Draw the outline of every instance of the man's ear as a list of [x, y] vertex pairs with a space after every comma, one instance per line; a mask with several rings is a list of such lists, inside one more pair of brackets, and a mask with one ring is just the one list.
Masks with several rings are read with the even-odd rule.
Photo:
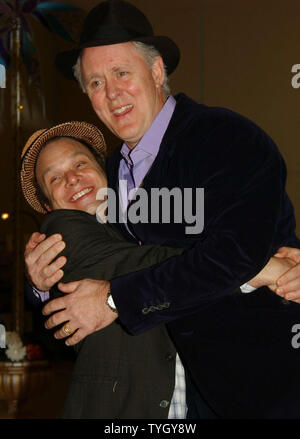
[[165, 74], [163, 60], [161, 56], [157, 56], [152, 66], [152, 74], [154, 81], [157, 86], [162, 86], [162, 85], [164, 81]]

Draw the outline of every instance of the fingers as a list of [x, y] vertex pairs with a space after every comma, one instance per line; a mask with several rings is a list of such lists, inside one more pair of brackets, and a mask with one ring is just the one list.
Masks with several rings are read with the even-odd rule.
[[[92, 331], [88, 332], [88, 331], [82, 329], [78, 329], [72, 322], [65, 320], [68, 318], [66, 313], [63, 309], [63, 311], [54, 313], [50, 318], [46, 321], [45, 326], [47, 329], [51, 329], [57, 326], [64, 325], [54, 333], [54, 337], [57, 339], [67, 338], [65, 345], [71, 346], [76, 344], [92, 332]], [[43, 312], [44, 315], [44, 309]]]
[[273, 256], [278, 257], [284, 258], [282, 257], [287, 257], [287, 255], [289, 248], [287, 247], [283, 247], [279, 248], [278, 252]]
[[62, 310], [66, 309], [65, 298], [63, 297], [60, 298], [54, 299], [49, 302], [44, 306], [42, 310], [42, 314], [46, 316], [52, 314], [52, 313], [56, 313], [56, 314], [49, 318], [46, 323], [45, 326], [49, 329], [68, 320], [67, 316], [64, 313], [63, 318], [65, 319], [61, 319], [60, 316], [61, 313], [56, 312]]
[[33, 282], [36, 286], [41, 285], [40, 290], [44, 291], [48, 291], [54, 285], [61, 280], [64, 274], [64, 271], [60, 269], [61, 267], [65, 265], [66, 261], [66, 257], [60, 257], [59, 259], [46, 268], [40, 272], [40, 276], [43, 276], [42, 282]]
[[67, 283], [60, 283], [59, 282], [58, 287], [62, 292], [67, 293], [71, 293], [75, 291], [80, 285], [83, 281], [83, 280], [81, 281], [75, 281]]
[[68, 337], [68, 343], [66, 342], [67, 345], [69, 345], [69, 341], [72, 335], [72, 337], [74, 337], [72, 341], [71, 340], [71, 344], [73, 341], [75, 345], [80, 340], [76, 341], [78, 337], [79, 336], [75, 337], [74, 336], [78, 328], [72, 327], [72, 323], [71, 322], [67, 322], [58, 330], [56, 331], [54, 335], [56, 339], [62, 339]]
[[46, 235], [36, 232], [32, 234], [29, 240], [26, 244], [25, 249], [25, 255], [27, 254], [35, 248], [36, 248], [36, 246], [46, 238]]
[[[29, 242], [25, 254], [25, 259], [28, 276], [33, 284], [39, 289], [43, 291], [48, 290], [63, 277], [63, 271], [60, 269], [66, 264], [66, 258], [63, 256], [58, 258], [52, 262], [65, 247], [65, 243], [62, 239], [61, 235], [53, 235], [48, 238], [40, 242], [33, 250], [29, 251]], [[41, 239], [41, 237], [37, 237], [37, 239]]]
[[296, 291], [299, 290], [299, 297], [300, 295], [300, 264], [297, 264], [280, 277], [279, 278], [276, 283], [278, 287], [276, 292], [281, 295], [285, 294], [292, 291]]
[[284, 298], [288, 300], [296, 301], [300, 300], [300, 295], [299, 282], [298, 284], [296, 281], [292, 282], [291, 282], [285, 286], [283, 294], [281, 291], [281, 296], [282, 294]]
[[288, 300], [292, 300], [299, 303], [300, 297], [300, 264], [297, 264], [287, 272], [278, 279], [276, 293], [282, 297]]
[[66, 317], [64, 312], [60, 312], [55, 314], [47, 320], [47, 326], [45, 325], [47, 329], [51, 329], [53, 327], [60, 325], [64, 322], [66, 322], [62, 327], [54, 333], [54, 337], [57, 339], [67, 338], [65, 344], [69, 346], [75, 345], [89, 334], [86, 330], [80, 329], [73, 325], [69, 320], [67, 323], [65, 319]]
[[285, 296], [288, 294], [294, 293], [292, 294], [297, 295], [298, 295], [300, 299], [300, 285], [299, 280], [294, 280], [290, 282], [281, 287], [276, 289], [276, 293], [282, 297], [284, 297], [288, 299], [289, 301], [289, 297]]
[[76, 344], [86, 337], [90, 333], [85, 333], [82, 329], [78, 329], [72, 336], [68, 337], [68, 338], [65, 343], [68, 346], [72, 346]]
[[291, 250], [289, 258], [296, 262], [296, 263], [300, 263], [300, 250], [298, 249], [292, 249], [292, 252]]
[[53, 274], [64, 266], [66, 262], [66, 257], [64, 256], [62, 256], [58, 258], [53, 262], [50, 265], [46, 264], [46, 262], [42, 260], [38, 261], [37, 264], [45, 268], [41, 269], [41, 271], [45, 277], [49, 277], [53, 275]]
[[[67, 283], [60, 283], [59, 287], [61, 291], [74, 294], [68, 294], [61, 298], [55, 299], [49, 302], [43, 309], [43, 315], [50, 315], [45, 325], [49, 329], [62, 324], [63, 328], [57, 328], [55, 335], [58, 338], [67, 338], [66, 344], [70, 346], [76, 344], [88, 335], [109, 325], [117, 318], [117, 314], [109, 309], [106, 303], [107, 293], [109, 289], [109, 281], [85, 279], [84, 280]], [[71, 331], [75, 331], [74, 334], [68, 335], [64, 329], [66, 322]]]
[[299, 263], [300, 261], [300, 249], [296, 248], [286, 247], [281, 247], [278, 251], [274, 256], [281, 258], [285, 258], [286, 257], [292, 259], [294, 262]]
[[298, 264], [291, 268], [278, 278], [277, 282], [276, 282], [278, 287], [282, 287], [282, 286], [286, 287], [287, 284], [292, 281], [297, 281], [299, 284], [299, 288], [300, 286], [300, 264]]
[[60, 339], [67, 337], [68, 337], [74, 333], [76, 333], [75, 332], [77, 328], [73, 329], [72, 328], [70, 324], [70, 322], [66, 322], [57, 332], [56, 330], [55, 335], [54, 333], [55, 338]]
[[53, 235], [47, 238], [42, 239], [41, 237], [46, 235], [42, 235], [38, 236], [39, 234], [38, 233], [34, 233], [28, 242], [26, 246], [25, 255], [25, 257], [29, 259], [29, 262], [33, 263], [37, 261], [41, 256], [41, 255], [54, 245], [56, 243], [60, 241], [62, 241], [62, 236], [58, 234]]
[[[31, 256], [32, 254], [32, 258], [35, 258], [35, 262], [39, 264], [41, 266], [45, 266], [51, 263], [65, 247], [65, 243], [61, 239], [55, 239], [57, 240], [52, 239], [49, 242], [46, 240], [40, 243], [38, 247], [32, 251]], [[52, 235], [55, 236], [61, 236], [59, 235]], [[50, 237], [46, 239], [49, 239], [53, 237]]]
[[[65, 311], [63, 310], [59, 312], [55, 312], [45, 323], [45, 327], [48, 329], [51, 329], [62, 324], [67, 321], [67, 317]], [[65, 335], [66, 337], [66, 334]]]
[[46, 321], [45, 326], [47, 329], [51, 329], [57, 326], [62, 325], [54, 334], [55, 339], [62, 339], [68, 337], [67, 342], [66, 340], [66, 345], [71, 346], [76, 344], [89, 334], [85, 334], [83, 330], [78, 330], [78, 328], [72, 326], [72, 322], [66, 321], [66, 313], [63, 311], [54, 314]]

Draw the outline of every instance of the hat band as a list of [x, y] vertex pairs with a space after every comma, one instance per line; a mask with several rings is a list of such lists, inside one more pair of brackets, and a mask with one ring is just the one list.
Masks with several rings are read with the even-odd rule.
[[98, 43], [103, 42], [107, 44], [108, 41], [127, 41], [135, 39], [139, 37], [144, 37], [151, 36], [154, 34], [145, 34], [145, 32], [142, 33], [132, 29], [116, 25], [106, 25], [98, 27], [96, 32], [92, 36], [86, 35], [84, 39], [81, 40], [80, 44], [86, 44], [91, 45], [93, 41]]

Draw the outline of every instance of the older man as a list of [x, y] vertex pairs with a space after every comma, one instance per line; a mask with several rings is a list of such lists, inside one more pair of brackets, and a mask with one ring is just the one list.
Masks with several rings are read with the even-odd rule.
[[[179, 224], [173, 211], [169, 224], [136, 222], [118, 223], [119, 230], [129, 238], [145, 242], [176, 245], [187, 249], [183, 255], [153, 268], [118, 278], [110, 282], [85, 280], [59, 286], [62, 291], [70, 294], [49, 303], [43, 310], [46, 315], [64, 308], [64, 316], [68, 316], [70, 330], [78, 330], [68, 341], [69, 345], [75, 344], [87, 335], [110, 324], [118, 315], [124, 326], [135, 335], [165, 322], [186, 366], [187, 394], [190, 417], [212, 418], [217, 417], [298, 417], [300, 389], [292, 377], [297, 374], [299, 356], [290, 343], [292, 326], [300, 317], [298, 305], [281, 303], [281, 298], [260, 287], [251, 295], [230, 294], [247, 281], [255, 288], [266, 284], [266, 279], [250, 282], [282, 245], [300, 247], [294, 232], [295, 227], [292, 206], [285, 192], [285, 166], [276, 146], [264, 132], [250, 121], [228, 110], [205, 107], [194, 102], [184, 95], [168, 96], [166, 78], [177, 66], [179, 55], [178, 47], [168, 37], [154, 37], [151, 26], [143, 14], [127, 2], [112, 0], [100, 4], [90, 12], [85, 22], [79, 47], [58, 57], [58, 65], [71, 77], [72, 67], [78, 59], [75, 71], [97, 114], [107, 127], [125, 143], [111, 157], [108, 167], [109, 186], [119, 192], [120, 211], [124, 215], [128, 206], [128, 194], [118, 182], [126, 181], [128, 190], [142, 185], [149, 197], [148, 209], [151, 213], [151, 192], [153, 188], [179, 188], [183, 193], [186, 188], [205, 188], [203, 233], [186, 234], [187, 217]], [[46, 290], [61, 278], [64, 259], [60, 258], [50, 263], [59, 252], [60, 241], [35, 234], [26, 247], [26, 260], [31, 281], [41, 290]], [[290, 281], [283, 289], [299, 290], [299, 264], [285, 276]], [[49, 328], [61, 323], [60, 312], [46, 322]], [[60, 329], [55, 335], [62, 339], [66, 334]], [[193, 206], [198, 201], [192, 194]]]

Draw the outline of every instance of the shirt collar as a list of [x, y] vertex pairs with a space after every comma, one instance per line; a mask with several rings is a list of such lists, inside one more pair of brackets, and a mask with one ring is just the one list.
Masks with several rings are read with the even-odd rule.
[[152, 156], [156, 157], [158, 153], [161, 142], [169, 123], [175, 109], [176, 104], [176, 100], [173, 96], [169, 96], [163, 107], [154, 120], [150, 127], [146, 132], [135, 148], [131, 150], [124, 142], [121, 149], [121, 154], [128, 164], [134, 165], [141, 160], [148, 156]]

